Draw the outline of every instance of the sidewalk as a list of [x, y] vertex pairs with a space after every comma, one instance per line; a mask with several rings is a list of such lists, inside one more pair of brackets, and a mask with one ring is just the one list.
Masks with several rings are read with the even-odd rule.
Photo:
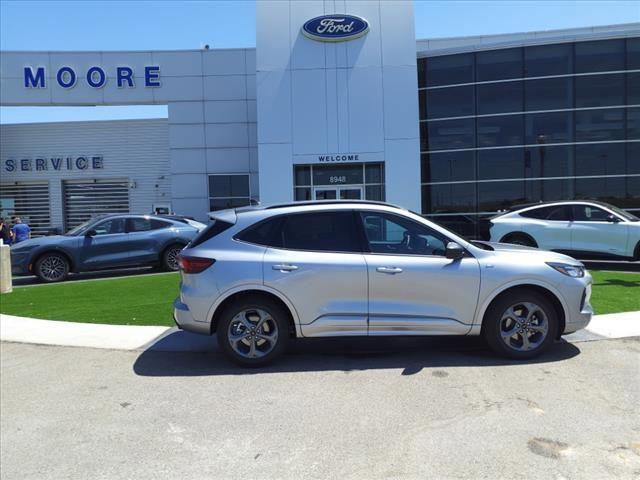
[[[10, 342], [126, 350], [140, 350], [152, 347], [166, 351], [206, 351], [214, 348], [214, 344], [209, 337], [181, 332], [179, 341], [172, 334], [180, 330], [175, 327], [147, 326], [131, 326], [96, 324], [43, 320], [0, 314], [0, 340]], [[640, 311], [594, 316], [587, 329], [562, 337], [571, 342], [591, 341], [611, 338], [618, 338], [640, 336]]]

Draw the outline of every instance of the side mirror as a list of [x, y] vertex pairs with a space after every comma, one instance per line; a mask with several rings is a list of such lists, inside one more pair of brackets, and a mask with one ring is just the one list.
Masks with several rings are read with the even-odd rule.
[[465, 253], [464, 249], [458, 244], [454, 242], [449, 242], [446, 246], [445, 256], [449, 259], [457, 260], [463, 257]]
[[620, 219], [616, 216], [612, 214], [609, 214], [607, 217], [607, 221], [613, 223], [619, 223], [620, 221]]
[[92, 237], [97, 235], [97, 234], [96, 230], [92, 229], [89, 230], [85, 232], [85, 237]]

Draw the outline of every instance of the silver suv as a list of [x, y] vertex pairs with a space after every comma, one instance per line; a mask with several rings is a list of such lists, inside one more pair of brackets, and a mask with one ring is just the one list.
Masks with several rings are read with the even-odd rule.
[[566, 255], [514, 245], [467, 241], [444, 228], [406, 210], [382, 203], [333, 201], [244, 208], [211, 213], [214, 222], [181, 252], [179, 262], [182, 278], [179, 297], [174, 304], [174, 319], [181, 329], [208, 335], [216, 334], [221, 350], [232, 360], [244, 366], [262, 366], [279, 356], [294, 337], [431, 335], [482, 335], [494, 351], [520, 360], [542, 354], [559, 336], [586, 327], [593, 313], [589, 302], [592, 279], [581, 263]]

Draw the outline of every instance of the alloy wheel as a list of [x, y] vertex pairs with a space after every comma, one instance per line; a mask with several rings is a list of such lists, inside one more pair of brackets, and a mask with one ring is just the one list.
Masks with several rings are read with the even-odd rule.
[[165, 258], [166, 265], [168, 269], [173, 270], [178, 270], [178, 256], [182, 248], [175, 247], [171, 247], [167, 252]]
[[549, 322], [543, 309], [537, 304], [530, 302], [523, 302], [511, 306], [502, 315], [500, 323], [500, 335], [503, 342], [511, 349], [518, 351], [528, 351], [536, 349], [543, 343], [549, 332]]
[[50, 255], [43, 259], [41, 263], [39, 268], [41, 276], [45, 279], [49, 281], [56, 281], [61, 279], [65, 276], [67, 268], [65, 260], [60, 257], [56, 255]]
[[243, 310], [233, 317], [229, 325], [227, 336], [231, 347], [235, 353], [245, 358], [255, 359], [263, 357], [269, 354], [275, 348], [278, 338], [278, 327], [276, 321], [267, 311], [259, 309], [248, 309]]

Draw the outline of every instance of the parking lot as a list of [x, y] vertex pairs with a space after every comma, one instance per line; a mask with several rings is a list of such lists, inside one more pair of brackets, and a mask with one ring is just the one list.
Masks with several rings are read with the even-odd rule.
[[2, 343], [1, 385], [2, 477], [7, 479], [52, 478], [597, 478], [637, 478], [640, 474], [640, 338], [557, 344], [548, 355], [532, 363], [515, 363], [494, 357], [477, 339], [469, 338], [299, 340], [290, 354], [266, 370], [241, 370], [226, 362], [219, 353], [133, 352]]

